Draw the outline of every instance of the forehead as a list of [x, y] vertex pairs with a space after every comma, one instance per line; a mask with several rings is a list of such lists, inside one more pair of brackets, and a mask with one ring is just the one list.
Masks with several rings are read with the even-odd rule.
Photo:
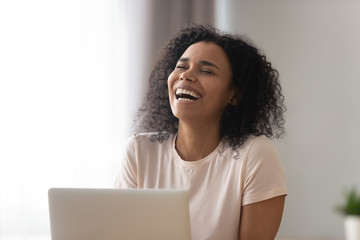
[[198, 61], [203, 60], [211, 62], [217, 65], [218, 66], [227, 67], [231, 66], [225, 52], [221, 47], [216, 44], [212, 42], [198, 42], [189, 46], [186, 50], [181, 57], [182, 58], [187, 58], [194, 61]]

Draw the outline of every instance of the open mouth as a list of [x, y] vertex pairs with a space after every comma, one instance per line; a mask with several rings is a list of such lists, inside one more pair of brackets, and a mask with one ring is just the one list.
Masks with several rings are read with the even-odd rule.
[[199, 95], [193, 91], [185, 89], [179, 88], [176, 91], [176, 96], [177, 100], [188, 101], [195, 101], [199, 99], [200, 97], [200, 95]]

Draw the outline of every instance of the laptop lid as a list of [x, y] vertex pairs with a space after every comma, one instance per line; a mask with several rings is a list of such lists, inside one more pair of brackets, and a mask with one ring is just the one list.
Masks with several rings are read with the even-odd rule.
[[65, 188], [51, 188], [48, 193], [51, 232], [52, 240], [140, 240], [148, 239], [165, 240], [173, 239], [190, 240], [190, 227], [188, 197], [186, 192], [181, 190], [161, 190], [139, 189], [87, 189]]

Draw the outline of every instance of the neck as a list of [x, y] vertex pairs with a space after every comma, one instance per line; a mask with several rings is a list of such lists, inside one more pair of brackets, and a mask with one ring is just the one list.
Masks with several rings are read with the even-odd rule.
[[209, 155], [219, 144], [221, 140], [220, 135], [220, 129], [219, 124], [212, 124], [212, 126], [201, 124], [195, 125], [186, 124], [180, 121], [178, 131], [178, 136], [176, 142], [176, 149], [178, 153], [183, 160], [190, 161], [194, 161], [199, 160]]

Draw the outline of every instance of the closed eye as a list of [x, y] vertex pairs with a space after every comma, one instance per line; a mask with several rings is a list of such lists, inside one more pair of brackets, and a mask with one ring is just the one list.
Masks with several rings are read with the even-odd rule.
[[209, 74], [213, 74], [213, 72], [209, 70], [205, 69], [201, 70], [202, 73]]
[[179, 69], [186, 69], [186, 66], [182, 65], [177, 65], [176, 68]]

